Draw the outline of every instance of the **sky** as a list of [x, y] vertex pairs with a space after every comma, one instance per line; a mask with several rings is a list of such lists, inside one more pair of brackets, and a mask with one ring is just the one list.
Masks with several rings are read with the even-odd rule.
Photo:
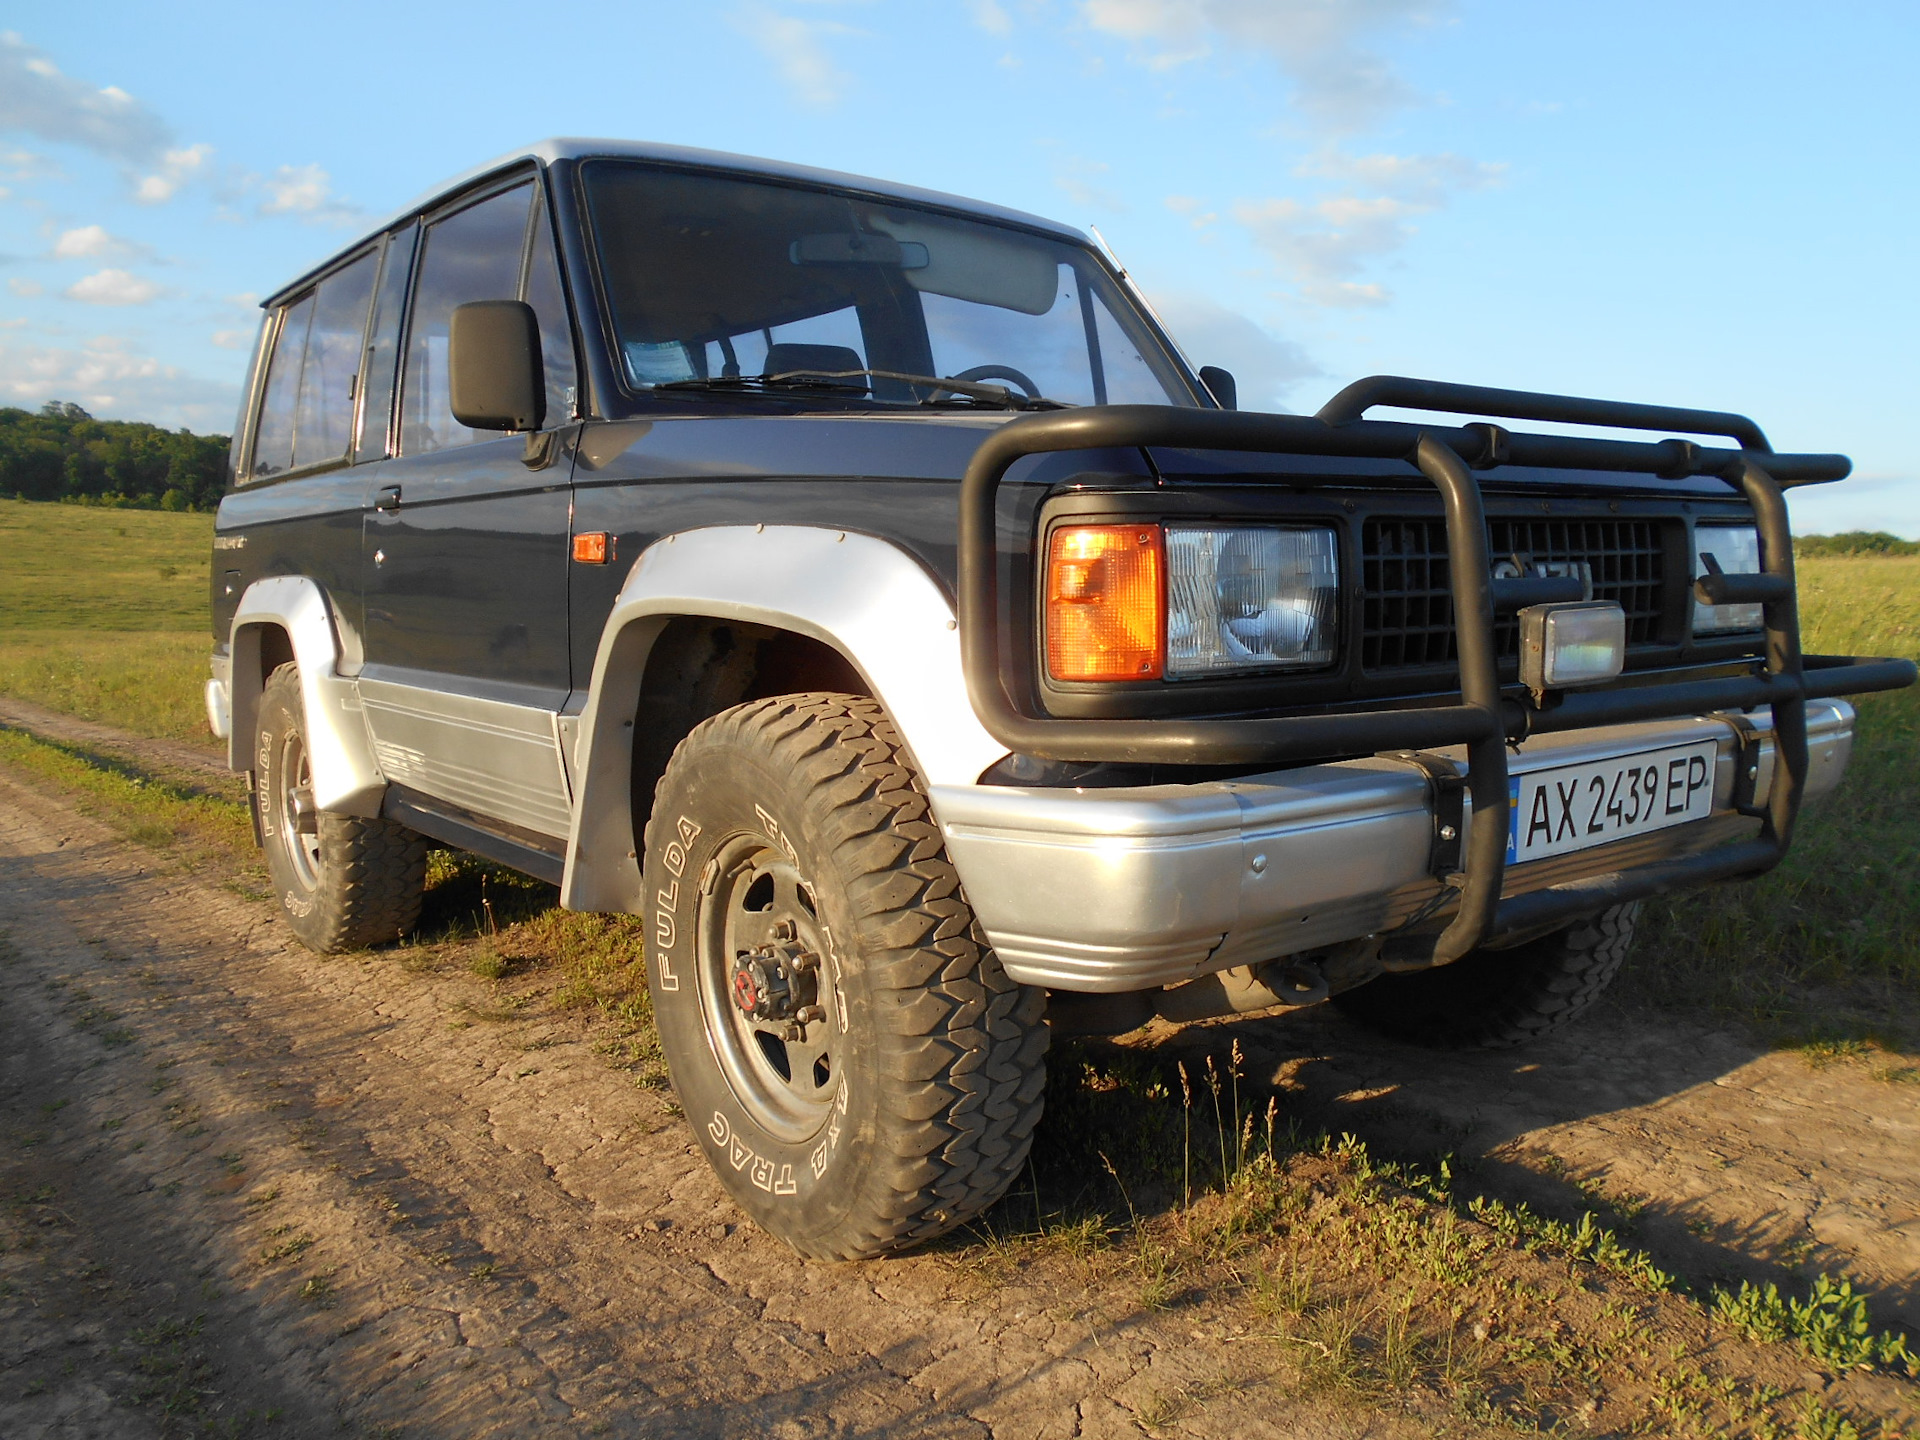
[[1780, 448], [1851, 453], [1854, 479], [1792, 494], [1799, 530], [1885, 529], [1920, 539], [1920, 441], [1906, 426], [1916, 411], [1920, 141], [1920, 5], [1755, 0], [1143, 0], [576, 0], [564, 7], [341, 0], [323, 7], [198, 0], [192, 7], [10, 0], [0, 31], [0, 405], [72, 400], [100, 416], [227, 431], [263, 296], [452, 174], [545, 135], [629, 137], [765, 156], [969, 195], [1100, 230], [1192, 359], [1235, 371], [1243, 407], [1309, 411], [1350, 380], [1377, 372], [1746, 412]]

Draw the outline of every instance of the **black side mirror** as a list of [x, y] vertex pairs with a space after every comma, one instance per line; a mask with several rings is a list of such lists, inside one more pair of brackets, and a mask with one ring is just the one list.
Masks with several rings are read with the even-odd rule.
[[538, 321], [532, 308], [522, 301], [477, 301], [455, 307], [451, 317], [448, 366], [451, 412], [460, 423], [474, 429], [516, 432], [538, 432], [545, 419], [545, 389]]
[[1198, 377], [1222, 409], [1237, 410], [1237, 386], [1234, 376], [1224, 368], [1209, 365], [1200, 367]]

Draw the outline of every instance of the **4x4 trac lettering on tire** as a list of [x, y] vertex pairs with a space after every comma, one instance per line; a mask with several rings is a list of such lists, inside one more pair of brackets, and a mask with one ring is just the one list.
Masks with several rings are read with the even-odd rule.
[[878, 702], [848, 695], [804, 694], [747, 703], [704, 722], [679, 745], [658, 787], [645, 838], [649, 976], [659, 1032], [682, 1107], [725, 1186], [757, 1222], [811, 1258], [855, 1258], [887, 1253], [949, 1230], [996, 1200], [1024, 1163], [1041, 1108], [1046, 1040], [1043, 992], [1010, 981], [981, 937], [900, 740]]
[[261, 696], [255, 746], [255, 800], [269, 868], [279, 906], [297, 937], [311, 949], [330, 954], [393, 941], [411, 930], [418, 921], [422, 902], [428, 843], [424, 837], [390, 821], [317, 812], [313, 802], [305, 724], [297, 666], [284, 663], [271, 674]]

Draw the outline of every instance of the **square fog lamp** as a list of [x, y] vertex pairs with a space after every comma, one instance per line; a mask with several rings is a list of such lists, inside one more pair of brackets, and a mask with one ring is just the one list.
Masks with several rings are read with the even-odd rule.
[[1520, 673], [1522, 682], [1536, 693], [1598, 684], [1618, 676], [1623, 671], [1626, 628], [1624, 610], [1614, 601], [1534, 605], [1520, 610]]

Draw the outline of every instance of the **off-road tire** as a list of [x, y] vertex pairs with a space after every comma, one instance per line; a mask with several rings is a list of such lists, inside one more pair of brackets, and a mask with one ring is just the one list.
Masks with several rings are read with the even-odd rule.
[[[902, 742], [880, 703], [861, 696], [812, 692], [748, 702], [707, 719], [679, 744], [658, 785], [646, 832], [644, 869], [649, 979], [658, 1031], [679, 1101], [711, 1164], [737, 1203], [762, 1227], [811, 1259], [855, 1259], [901, 1250], [954, 1228], [996, 1201], [1023, 1167], [1041, 1111], [1047, 1041], [1043, 992], [1009, 980], [976, 923]], [[817, 960], [801, 979], [830, 1018], [810, 1022], [791, 1046], [739, 1009], [738, 974], [756, 925], [792, 936]]]
[[312, 835], [302, 838], [289, 822], [289, 793], [306, 778], [298, 773], [306, 748], [305, 720], [297, 665], [289, 663], [275, 669], [263, 690], [255, 739], [255, 805], [277, 902], [293, 933], [309, 948], [322, 953], [352, 951], [394, 941], [412, 930], [420, 916], [429, 841], [415, 832], [388, 820], [320, 813]]
[[1355, 1020], [1394, 1038], [1431, 1046], [1453, 1048], [1502, 1048], [1532, 1042], [1568, 1024], [1592, 1006], [1620, 968], [1632, 945], [1639, 905], [1618, 905], [1561, 930], [1509, 949], [1474, 951], [1453, 964], [1433, 970], [1383, 976], [1335, 997], [1334, 1003]]

